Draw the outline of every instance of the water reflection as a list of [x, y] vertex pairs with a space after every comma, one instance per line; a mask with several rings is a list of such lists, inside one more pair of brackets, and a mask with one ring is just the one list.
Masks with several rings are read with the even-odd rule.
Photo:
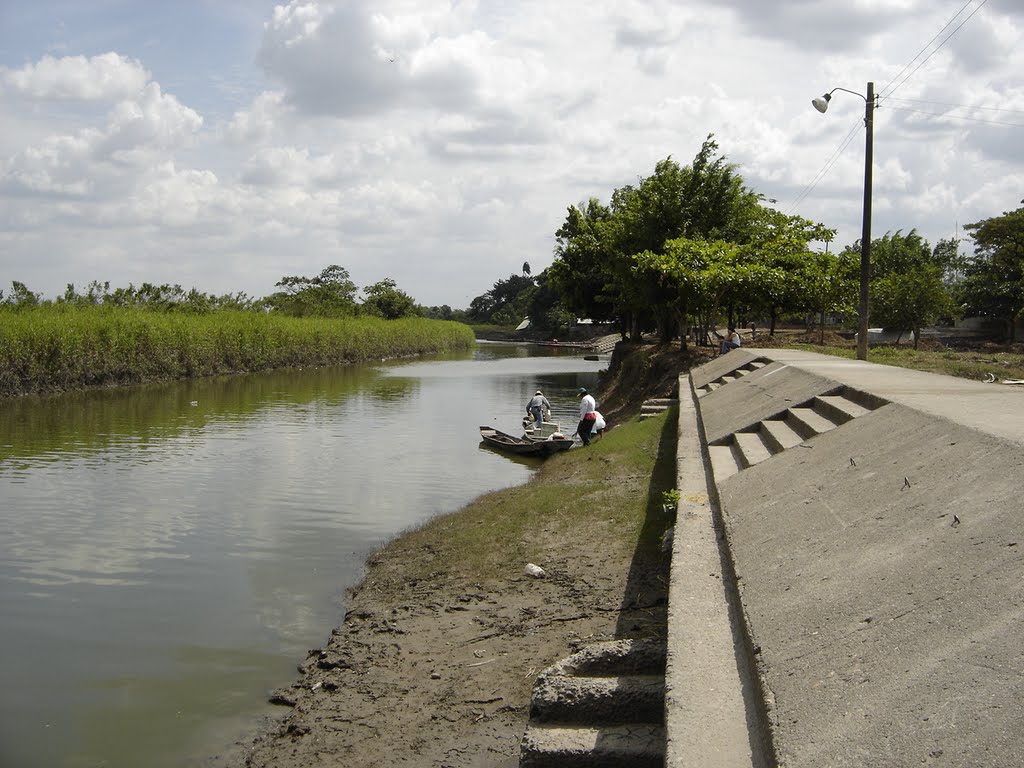
[[217, 751], [233, 739], [237, 726], [265, 710], [266, 691], [289, 682], [306, 649], [322, 642], [341, 617], [344, 590], [358, 581], [366, 552], [410, 525], [457, 508], [485, 491], [524, 482], [535, 465], [480, 450], [477, 425], [487, 422], [513, 432], [534, 389], [544, 387], [557, 411], [575, 424], [574, 387], [593, 384], [601, 364], [566, 356], [532, 357], [525, 346], [482, 345], [475, 353], [429, 361], [289, 372], [8, 401], [0, 404], [0, 522], [6, 531], [0, 542], [0, 766], [181, 766], [188, 756]]

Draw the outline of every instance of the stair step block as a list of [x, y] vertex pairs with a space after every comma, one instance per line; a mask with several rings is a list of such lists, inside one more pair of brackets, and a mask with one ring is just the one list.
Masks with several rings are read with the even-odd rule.
[[622, 724], [597, 728], [583, 728], [548, 726], [538, 726], [531, 724], [527, 729], [522, 742], [519, 768], [618, 768], [629, 765], [638, 768], [663, 768], [665, 757], [665, 734], [664, 727], [644, 724]]
[[869, 409], [841, 395], [815, 397], [813, 408], [824, 416], [837, 423], [844, 423], [869, 412]]
[[837, 425], [809, 407], [795, 407], [789, 409], [786, 419], [787, 424], [795, 431], [806, 439], [815, 435], [823, 433], [835, 428]]
[[738, 472], [741, 468], [734, 453], [732, 445], [710, 445], [708, 446], [715, 482], [718, 483]]
[[741, 456], [741, 464], [745, 467], [751, 467], [771, 457], [772, 453], [762, 438], [760, 431], [756, 432], [737, 432], [733, 436], [737, 448]]
[[545, 723], [610, 724], [628, 722], [662, 723], [664, 718], [664, 677], [656, 675], [635, 675], [616, 677], [583, 677], [555, 675], [541, 678], [535, 684], [531, 701], [531, 721]]
[[804, 438], [783, 420], [779, 419], [764, 420], [761, 424], [762, 439], [773, 453], [778, 453], [796, 446], [803, 442]]

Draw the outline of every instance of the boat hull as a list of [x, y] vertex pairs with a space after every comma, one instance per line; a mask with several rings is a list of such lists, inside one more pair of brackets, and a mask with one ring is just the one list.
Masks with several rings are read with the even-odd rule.
[[550, 438], [542, 440], [537, 440], [513, 436], [490, 427], [481, 425], [479, 428], [482, 441], [489, 446], [508, 453], [525, 456], [538, 456], [542, 457], [567, 450], [572, 447], [573, 441], [568, 438]]

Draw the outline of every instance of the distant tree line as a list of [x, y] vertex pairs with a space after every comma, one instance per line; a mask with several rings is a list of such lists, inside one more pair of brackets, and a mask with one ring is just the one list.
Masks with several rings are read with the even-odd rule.
[[82, 291], [69, 283], [64, 293], [51, 302], [18, 281], [13, 281], [7, 295], [0, 289], [0, 304], [12, 308], [27, 308], [47, 305], [128, 307], [164, 312], [206, 314], [221, 310], [265, 312], [297, 317], [345, 318], [350, 317], [378, 317], [391, 320], [406, 317], [452, 320], [463, 320], [466, 312], [453, 310], [449, 306], [421, 307], [389, 277], [362, 289], [361, 302], [358, 289], [345, 268], [331, 264], [314, 277], [284, 276], [275, 285], [279, 290], [265, 297], [253, 298], [244, 293], [227, 294], [219, 296], [201, 292], [194, 288], [187, 291], [180, 285], [144, 283], [137, 287], [131, 284], [126, 288], [111, 288], [109, 282], [92, 281]]

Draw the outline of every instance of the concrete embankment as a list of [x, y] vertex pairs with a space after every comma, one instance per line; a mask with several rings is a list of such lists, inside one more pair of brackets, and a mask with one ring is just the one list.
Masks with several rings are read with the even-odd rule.
[[692, 410], [681, 405], [679, 486], [683, 494], [674, 544], [667, 680], [667, 766], [754, 765], [815, 766], [1024, 765], [1024, 388], [989, 384], [789, 350], [735, 350], [694, 371], [680, 383], [681, 401], [692, 391]]

